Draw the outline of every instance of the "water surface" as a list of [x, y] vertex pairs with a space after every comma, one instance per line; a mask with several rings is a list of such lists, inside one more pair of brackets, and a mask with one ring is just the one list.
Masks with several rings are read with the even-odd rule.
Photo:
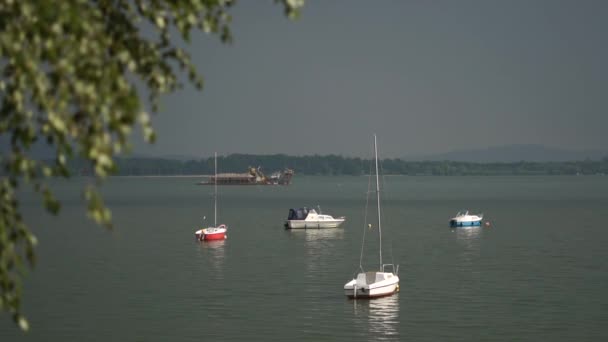
[[[213, 222], [212, 187], [195, 186], [192, 178], [112, 178], [104, 187], [105, 197], [114, 214], [115, 229], [109, 232], [89, 222], [78, 190], [87, 179], [53, 184], [64, 204], [59, 218], [43, 213], [35, 196], [27, 193], [22, 207], [40, 242], [37, 267], [26, 278], [24, 308], [33, 328], [29, 334], [19, 333], [5, 313], [0, 321], [0, 341], [168, 341], [321, 341], [407, 341], [539, 341], [596, 341], [608, 339], [608, 299], [608, 248], [608, 177], [385, 177], [383, 208], [384, 261], [400, 263], [401, 292], [394, 296], [371, 301], [346, 299], [341, 288], [358, 270], [368, 177], [296, 177], [290, 187], [220, 187], [219, 221], [229, 226], [228, 240], [198, 244], [192, 235], [201, 224]], [[319, 205], [325, 213], [348, 217], [343, 228], [328, 230], [288, 231], [282, 225], [290, 207]], [[491, 227], [449, 230], [448, 219], [461, 209], [483, 212]], [[368, 231], [364, 266], [372, 268], [377, 264], [377, 239]]]

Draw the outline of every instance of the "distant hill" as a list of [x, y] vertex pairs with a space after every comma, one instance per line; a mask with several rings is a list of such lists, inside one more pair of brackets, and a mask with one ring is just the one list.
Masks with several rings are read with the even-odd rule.
[[180, 161], [199, 160], [209, 158], [204, 156], [198, 156], [178, 154], [160, 154], [158, 155], [142, 153], [133, 153], [135, 154], [125, 155], [123, 157], [128, 158], [132, 158], [155, 159], [159, 159], [176, 160]]
[[491, 147], [480, 149], [456, 150], [445, 153], [429, 155], [404, 157], [404, 160], [413, 161], [438, 161], [447, 160], [452, 161], [475, 162], [485, 163], [490, 162], [516, 162], [520, 161], [535, 162], [560, 162], [569, 161], [600, 160], [608, 155], [608, 150], [572, 150], [556, 148], [530, 144], [520, 144], [518, 145], [511, 145]]

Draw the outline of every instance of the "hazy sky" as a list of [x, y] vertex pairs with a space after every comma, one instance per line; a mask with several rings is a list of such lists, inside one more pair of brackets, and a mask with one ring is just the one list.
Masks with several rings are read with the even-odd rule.
[[299, 21], [291, 22], [282, 15], [282, 8], [271, 1], [239, 1], [233, 12], [234, 45], [221, 45], [216, 37], [196, 35], [190, 46], [193, 58], [207, 81], [201, 94], [190, 87], [163, 99], [163, 108], [154, 121], [159, 136], [157, 143], [149, 149], [137, 143], [136, 152], [162, 155], [173, 154], [199, 156], [233, 153], [335, 154], [369, 156], [372, 133], [377, 133], [383, 157], [396, 157], [509, 144], [537, 144], [575, 149], [608, 148], [608, 1], [509, 0], [445, 1], [356, 1], [308, 0]]

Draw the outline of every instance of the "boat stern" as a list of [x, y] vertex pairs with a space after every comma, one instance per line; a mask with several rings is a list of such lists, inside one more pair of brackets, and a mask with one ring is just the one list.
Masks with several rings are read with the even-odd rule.
[[347, 297], [351, 298], [355, 298], [356, 297], [356, 293], [358, 292], [362, 292], [360, 288], [359, 291], [357, 291], [357, 285], [356, 287], [357, 282], [356, 279], [352, 279], [351, 281], [347, 282], [344, 286], [344, 293]]

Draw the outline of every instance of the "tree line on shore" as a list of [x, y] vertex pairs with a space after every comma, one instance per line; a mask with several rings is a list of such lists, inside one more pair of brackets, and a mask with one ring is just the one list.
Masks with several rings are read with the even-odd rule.
[[[382, 174], [389, 175], [465, 176], [472, 175], [482, 175], [486, 176], [501, 175], [579, 175], [608, 174], [608, 156], [600, 160], [593, 160], [558, 162], [499, 162], [485, 163], [454, 161], [410, 161], [389, 158], [381, 160]], [[240, 173], [247, 172], [249, 167], [259, 167], [261, 171], [267, 174], [287, 168], [293, 169], [298, 175], [350, 175], [354, 176], [368, 174], [372, 164], [370, 159], [332, 155], [289, 156], [284, 154], [266, 155], [232, 154], [218, 157], [218, 172], [231, 172]], [[129, 176], [174, 175], [208, 175], [214, 173], [214, 162], [213, 157], [205, 158], [198, 160], [183, 160], [142, 157], [120, 158], [116, 160], [116, 167], [114, 175]], [[87, 175], [92, 171], [84, 162], [74, 161], [70, 166], [74, 174]]]

